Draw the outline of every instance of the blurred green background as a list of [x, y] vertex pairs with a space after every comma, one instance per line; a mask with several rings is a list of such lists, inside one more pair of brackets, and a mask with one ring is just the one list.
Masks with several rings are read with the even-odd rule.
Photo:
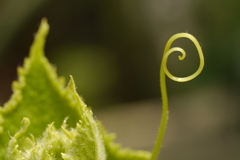
[[[239, 95], [240, 81], [240, 1], [234, 0], [183, 0], [179, 1], [171, 0], [133, 0], [127, 1], [121, 0], [117, 1], [105, 0], [72, 0], [68, 1], [58, 0], [0, 0], [0, 106], [10, 98], [11, 92], [11, 82], [17, 79], [16, 67], [22, 65], [24, 57], [28, 56], [29, 49], [42, 17], [46, 17], [50, 25], [50, 31], [45, 48], [46, 54], [52, 64], [57, 67], [58, 74], [69, 79], [69, 74], [74, 76], [79, 94], [84, 98], [86, 103], [99, 113], [99, 117], [103, 118], [120, 113], [124, 110], [123, 117], [132, 108], [135, 112], [144, 102], [146, 110], [153, 109], [145, 119], [151, 119], [158, 110], [156, 124], [150, 130], [155, 133], [160, 115], [159, 67], [163, 50], [166, 42], [174, 33], [187, 32], [192, 34], [200, 41], [205, 57], [205, 67], [201, 75], [189, 83], [178, 83], [168, 80], [168, 88], [170, 97], [172, 97], [175, 104], [180, 97], [185, 99], [184, 106], [195, 98], [194, 104], [199, 107], [188, 115], [194, 115], [186, 121], [189, 125], [202, 113], [201, 122], [207, 118], [211, 118], [214, 128], [216, 119], [213, 115], [218, 115], [221, 132], [214, 130], [215, 135], [222, 136], [222, 132], [226, 133], [225, 138], [229, 137], [238, 142], [235, 138], [239, 136], [240, 123]], [[170, 71], [176, 76], [186, 76], [194, 72], [199, 64], [198, 55], [192, 43], [185, 39], [175, 41], [174, 45], [186, 48], [187, 56], [184, 61], [179, 62], [176, 55], [171, 56], [168, 63]], [[214, 158], [195, 156], [207, 159], [224, 159], [219, 152], [223, 154], [226, 150], [222, 148], [224, 152], [219, 151], [213, 154]], [[173, 112], [180, 109], [185, 111], [186, 107], [181, 108], [180, 104], [170, 106]], [[124, 144], [138, 147], [151, 148], [150, 144], [136, 145], [126, 143]], [[235, 152], [228, 152], [225, 154], [234, 155], [231, 159], [236, 160]], [[155, 99], [158, 99], [154, 108], [149, 107]], [[203, 106], [212, 107], [210, 112], [206, 107], [198, 112]], [[180, 113], [182, 117], [187, 117], [188, 113]], [[144, 110], [139, 118], [148, 113]], [[128, 118], [133, 120], [136, 112]], [[179, 152], [185, 159], [192, 159], [184, 157], [185, 153]], [[209, 95], [208, 99], [198, 97]], [[225, 143], [229, 143], [224, 141], [222, 145], [226, 147]], [[224, 121], [230, 117], [231, 121]], [[118, 127], [120, 133], [123, 128]], [[148, 133], [145, 137], [152, 137]], [[140, 132], [136, 129], [135, 135]], [[194, 130], [190, 127], [188, 131]], [[136, 124], [141, 125], [137, 120]], [[177, 156], [179, 160], [182, 156]], [[170, 147], [174, 153], [174, 149]], [[110, 110], [109, 114], [105, 115]]]

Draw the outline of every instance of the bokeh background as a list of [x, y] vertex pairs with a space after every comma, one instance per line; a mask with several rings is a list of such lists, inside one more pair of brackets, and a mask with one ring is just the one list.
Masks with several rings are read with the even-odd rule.
[[[201, 75], [188, 83], [179, 83], [168, 80], [167, 83], [170, 100], [170, 119], [165, 142], [160, 157], [170, 160], [196, 160], [201, 159], [236, 160], [240, 159], [240, 111], [239, 107], [240, 69], [240, 1], [234, 0], [134, 0], [127, 1], [121, 0], [116, 1], [104, 0], [72, 0], [68, 1], [58, 0], [0, 0], [0, 106], [4, 105], [11, 95], [11, 82], [17, 79], [16, 68], [22, 65], [24, 57], [28, 56], [30, 46], [42, 18], [46, 17], [50, 25], [50, 31], [45, 48], [46, 54], [52, 64], [57, 67], [58, 74], [69, 79], [69, 75], [73, 75], [79, 93], [96, 114], [97, 118], [102, 120], [108, 130], [118, 134], [117, 141], [122, 143], [125, 147], [129, 146], [135, 149], [145, 149], [150, 150], [153, 146], [157, 131], [161, 114], [161, 100], [159, 90], [159, 68], [164, 47], [168, 39], [175, 33], [186, 32], [193, 34], [200, 41], [205, 57], [205, 67]], [[185, 39], [176, 40], [173, 45], [183, 47], [188, 54], [184, 61], [178, 62], [177, 54], [170, 56], [168, 64], [169, 68], [174, 75], [181, 76], [186, 76], [194, 72], [199, 64], [198, 55], [192, 43]]]

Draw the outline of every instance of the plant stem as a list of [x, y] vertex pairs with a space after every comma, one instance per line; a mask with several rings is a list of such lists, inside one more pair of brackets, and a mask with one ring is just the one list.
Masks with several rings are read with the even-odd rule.
[[[201, 47], [196, 38], [191, 35], [187, 33], [180, 33], [173, 35], [168, 41], [165, 47], [163, 55], [162, 62], [160, 68], [160, 87], [162, 98], [162, 114], [161, 118], [160, 125], [156, 142], [152, 152], [152, 155], [150, 160], [157, 160], [158, 155], [159, 155], [162, 144], [166, 129], [168, 120], [168, 99], [166, 85], [166, 75], [171, 79], [178, 82], [185, 82], [193, 79], [200, 74], [204, 66], [204, 59]], [[182, 53], [180, 54], [182, 55], [178, 56], [179, 60], [183, 60], [186, 56], [186, 53], [182, 48], [176, 47], [170, 49], [171, 46], [174, 41], [179, 38], [187, 38], [191, 40], [194, 44], [196, 47], [200, 59], [200, 63], [198, 68], [196, 72], [189, 76], [185, 77], [176, 77], [171, 74], [168, 70], [167, 67], [167, 63], [168, 57], [171, 53], [176, 52], [176, 51]]]

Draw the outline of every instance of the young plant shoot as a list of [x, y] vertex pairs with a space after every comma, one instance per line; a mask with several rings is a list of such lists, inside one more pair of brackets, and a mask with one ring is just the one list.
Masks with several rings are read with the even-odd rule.
[[[160, 83], [163, 102], [163, 109], [160, 126], [156, 143], [152, 152], [144, 151], [135, 151], [128, 148], [123, 148], [118, 144], [114, 143], [115, 135], [107, 133], [101, 123], [93, 118], [93, 113], [83, 101], [81, 97], [77, 94], [75, 84], [72, 76], [70, 76], [70, 81], [67, 86], [63, 77], [58, 77], [56, 73], [56, 69], [50, 64], [44, 54], [44, 50], [45, 40], [49, 30], [49, 25], [44, 17], [37, 33], [35, 36], [33, 44], [30, 49], [30, 56], [24, 60], [24, 66], [18, 68], [18, 80], [12, 83], [13, 94], [8, 102], [5, 103], [3, 107], [0, 107], [0, 159], [3, 160], [93, 160], [156, 160], [160, 150], [167, 124], [168, 114], [168, 103], [165, 78], [165, 74], [171, 79], [178, 82], [184, 82], [192, 79], [199, 75], [203, 68], [204, 64], [204, 60], [201, 48], [196, 39], [191, 35], [187, 33], [180, 33], [171, 37], [167, 43], [164, 52], [160, 72]], [[200, 60], [200, 64], [198, 70], [190, 76], [186, 77], [175, 77], [167, 70], [167, 61], [170, 54], [176, 51], [180, 52], [179, 60], [183, 60], [186, 55], [185, 51], [178, 47], [170, 48], [173, 42], [179, 38], [187, 38], [191, 40], [197, 48]]]
[[[193, 79], [200, 74], [204, 66], [204, 58], [202, 50], [199, 43], [198, 42], [195, 37], [187, 33], [179, 33], [174, 35], [168, 40], [168, 41], [165, 47], [163, 55], [162, 62], [160, 68], [160, 87], [162, 98], [162, 113], [160, 125], [156, 142], [153, 151], [152, 150], [151, 160], [156, 160], [160, 151], [165, 132], [167, 124], [168, 118], [168, 99], [166, 85], [166, 75], [171, 79], [174, 81], [180, 82], [184, 82], [189, 81]], [[179, 60], [183, 60], [186, 56], [186, 53], [182, 48], [176, 47], [171, 48], [172, 43], [177, 39], [179, 39], [180, 38], [187, 38], [191, 40], [193, 42], [197, 49], [200, 61], [199, 67], [198, 68], [196, 72], [189, 76], [185, 77], [176, 77], [171, 74], [168, 70], [167, 65], [167, 61], [170, 54], [174, 52], [180, 52], [181, 54], [182, 55], [178, 56]]]

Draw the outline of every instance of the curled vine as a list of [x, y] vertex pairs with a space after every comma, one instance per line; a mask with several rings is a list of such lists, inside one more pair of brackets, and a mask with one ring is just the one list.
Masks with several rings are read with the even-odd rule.
[[[200, 45], [196, 38], [190, 34], [186, 33], [179, 33], [174, 35], [170, 38], [166, 44], [164, 51], [160, 68], [160, 87], [162, 98], [162, 114], [160, 123], [160, 127], [158, 133], [157, 139], [155, 143], [155, 145], [152, 152], [151, 160], [157, 160], [158, 155], [159, 155], [166, 129], [168, 118], [168, 99], [166, 85], [166, 75], [171, 79], [178, 82], [184, 82], [192, 80], [200, 74], [204, 66], [204, 58], [202, 50]], [[179, 60], [184, 60], [186, 56], [186, 52], [181, 48], [179, 47], [175, 47], [171, 48], [172, 43], [177, 39], [179, 39], [180, 38], [186, 38], [192, 41], [196, 48], [197, 49], [200, 61], [199, 66], [196, 72], [195, 72], [189, 76], [185, 77], [177, 77], [171, 74], [168, 69], [167, 66], [167, 61], [170, 54], [176, 51], [182, 53], [180, 54], [182, 55], [178, 56]]]

